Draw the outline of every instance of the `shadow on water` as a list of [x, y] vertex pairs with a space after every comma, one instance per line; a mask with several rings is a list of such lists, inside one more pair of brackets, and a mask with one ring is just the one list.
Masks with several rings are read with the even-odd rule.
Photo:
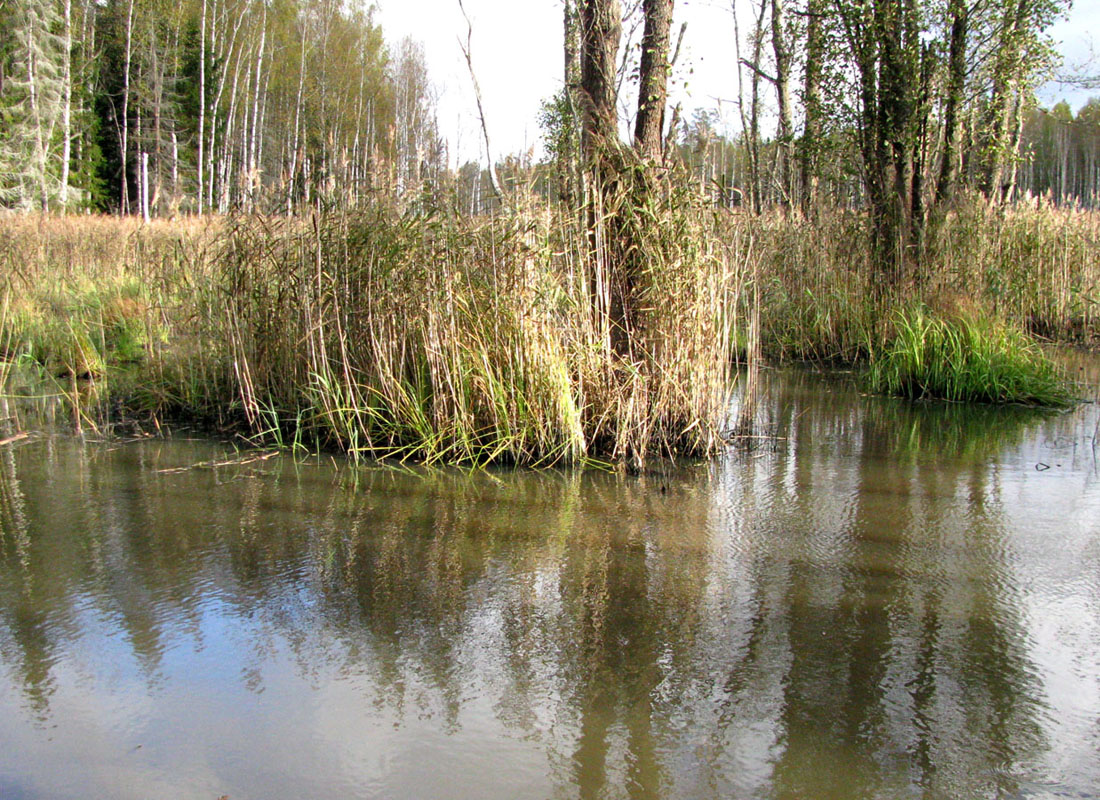
[[[775, 436], [767, 445], [704, 465], [639, 478], [587, 473], [411, 472], [283, 462], [164, 472], [213, 458], [216, 444], [184, 441], [107, 445], [46, 436], [0, 451], [0, 706], [10, 722], [0, 737], [0, 773], [30, 796], [193, 794], [280, 797], [767, 797], [782, 798], [1013, 797], [1039, 785], [1086, 793], [1100, 781], [1096, 755], [1100, 681], [1094, 655], [1100, 645], [1100, 492], [1086, 446], [1096, 408], [1056, 417], [864, 398], [847, 383], [802, 373], [772, 373], [757, 423]], [[73, 778], [57, 775], [58, 758], [68, 758]]]

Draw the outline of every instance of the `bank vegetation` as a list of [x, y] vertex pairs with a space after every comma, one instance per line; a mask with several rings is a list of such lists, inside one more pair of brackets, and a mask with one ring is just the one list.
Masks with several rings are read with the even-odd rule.
[[[688, 121], [668, 99], [684, 31], [676, 29], [674, 0], [564, 2], [564, 88], [542, 106], [545, 158], [493, 157], [488, 120], [480, 118], [487, 164], [448, 165], [422, 51], [412, 41], [389, 45], [369, 8], [307, 0], [189, 0], [171, 8], [146, 0], [27, 0], [0, 12], [0, 204], [12, 212], [0, 219], [0, 362], [10, 390], [67, 396], [78, 425], [96, 424], [91, 408], [207, 421], [294, 446], [333, 446], [355, 455], [455, 462], [559, 463], [601, 460], [638, 466], [653, 455], [713, 453], [730, 434], [729, 395], [737, 364], [790, 358], [869, 366], [879, 388], [914, 396], [1044, 403], [1039, 392], [1000, 392], [999, 371], [981, 373], [934, 342], [995, 343], [1028, 374], [1035, 341], [1096, 341], [1099, 159], [1094, 108], [1041, 113], [1033, 89], [1057, 64], [1046, 30], [1064, 9], [1058, 0], [930, 3], [923, 0], [758, 0], [749, 19], [731, 18], [738, 56], [736, 133], [699, 110]], [[956, 367], [996, 391], [957, 394], [896, 361], [905, 350], [937, 374]], [[116, 216], [64, 216], [77, 210], [113, 212]], [[927, 334], [927, 342], [903, 344], [914, 329]]]

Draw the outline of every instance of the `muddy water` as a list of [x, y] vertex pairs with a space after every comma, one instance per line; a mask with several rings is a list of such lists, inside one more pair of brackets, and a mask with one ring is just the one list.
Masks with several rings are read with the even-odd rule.
[[[757, 445], [708, 463], [640, 477], [587, 474], [395, 470], [276, 458], [246, 463], [223, 444], [205, 441], [102, 442], [38, 435], [0, 450], [0, 798], [815, 798], [1083, 798], [1100, 796], [1100, 484], [1097, 405], [1056, 416], [864, 398], [847, 381], [801, 373], [765, 373]], [[1082, 361], [1082, 375], [1097, 383], [1096, 361]]]

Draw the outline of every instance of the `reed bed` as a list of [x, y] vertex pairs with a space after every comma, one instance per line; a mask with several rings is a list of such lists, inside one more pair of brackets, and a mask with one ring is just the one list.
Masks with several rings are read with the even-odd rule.
[[761, 264], [760, 289], [761, 341], [765, 354], [777, 360], [800, 359], [853, 363], [869, 359], [892, 338], [895, 309], [922, 303], [949, 317], [964, 313], [994, 317], [1006, 325], [1050, 341], [1089, 345], [1100, 343], [1100, 213], [1033, 201], [1005, 210], [991, 208], [979, 198], [967, 198], [941, 217], [930, 221], [913, 271], [897, 284], [885, 281], [871, 262], [870, 232], [864, 215], [840, 209], [811, 219], [797, 214], [731, 215], [729, 225], [754, 231]]
[[731, 329], [746, 266], [737, 242], [720, 242], [703, 213], [679, 212], [670, 204], [650, 210], [667, 218], [634, 241], [645, 254], [637, 321], [627, 349], [616, 346], [611, 315], [615, 250], [597, 229], [595, 244], [582, 227], [534, 204], [494, 218], [467, 219], [438, 212], [400, 213], [382, 205], [363, 212], [303, 221], [241, 219], [226, 233], [220, 264], [234, 371], [245, 413], [254, 428], [308, 428], [312, 436], [356, 455], [454, 462], [574, 463], [594, 459], [640, 465], [653, 454], [707, 454], [719, 447], [732, 378]]
[[220, 292], [212, 283], [215, 244], [222, 224], [214, 218], [154, 222], [146, 226], [136, 220], [101, 217], [11, 216], [0, 216], [0, 295], [8, 299], [0, 331], [0, 355], [7, 369], [2, 386], [10, 395], [52, 394], [103, 413], [123, 400], [144, 413], [160, 415], [173, 410], [191, 416], [221, 416], [226, 404], [226, 381], [215, 381], [219, 324], [210, 316]]
[[[1100, 341], [1100, 214], [1033, 204], [999, 212], [969, 201], [929, 226], [918, 270], [899, 284], [883, 284], [870, 261], [869, 232], [862, 214], [838, 210], [809, 219], [795, 213], [755, 216], [709, 207], [690, 194], [666, 186], [643, 201], [624, 190], [582, 218], [549, 208], [534, 198], [518, 198], [496, 216], [469, 218], [423, 204], [409, 211], [383, 201], [355, 212], [298, 217], [204, 218], [152, 223], [97, 217], [1, 216], [0, 229], [0, 374], [9, 392], [30, 371], [50, 390], [107, 415], [123, 406], [128, 413], [242, 426], [249, 435], [278, 443], [341, 448], [354, 455], [454, 462], [572, 463], [597, 460], [638, 465], [655, 454], [705, 454], [721, 446], [736, 361], [767, 358], [870, 363], [904, 346], [897, 309], [925, 308], [928, 318], [958, 323], [949, 335], [962, 336], [971, 322], [1066, 342]], [[632, 309], [625, 344], [613, 310], [628, 296]], [[1020, 350], [1025, 341], [1004, 339], [1005, 347]]]

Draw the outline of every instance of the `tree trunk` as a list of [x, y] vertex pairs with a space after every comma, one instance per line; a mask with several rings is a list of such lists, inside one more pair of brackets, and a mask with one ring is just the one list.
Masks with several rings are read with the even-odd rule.
[[590, 293], [595, 318], [602, 332], [601, 336], [609, 353], [628, 354], [631, 346], [629, 313], [632, 293], [630, 271], [621, 258], [625, 243], [617, 230], [620, 219], [609, 212], [608, 201], [614, 194], [619, 178], [614, 152], [618, 149], [617, 110], [617, 58], [621, 35], [621, 14], [618, 0], [579, 0], [581, 27], [581, 73], [580, 98], [583, 110], [582, 141], [586, 180], [591, 180], [590, 202], [586, 205]]
[[805, 115], [804, 130], [799, 150], [802, 207], [805, 213], [811, 213], [816, 204], [816, 197], [819, 178], [819, 159], [822, 145], [821, 68], [825, 47], [822, 21], [825, 11], [825, 0], [807, 0], [806, 58], [804, 80], [804, 111]]
[[673, 0], [644, 0], [645, 23], [640, 61], [638, 110], [635, 129], [634, 144], [639, 154], [647, 161], [658, 162], [662, 157], [662, 138], [667, 100], [667, 83], [669, 64], [670, 31], [673, 12]]
[[259, 124], [261, 107], [263, 103], [263, 72], [267, 27], [267, 5], [262, 3], [263, 10], [260, 22], [260, 38], [256, 53], [253, 102], [247, 144], [247, 160], [243, 159], [247, 165], [247, 198], [249, 211], [254, 211], [259, 181], [259, 162], [258, 158], [260, 135]]
[[778, 179], [780, 190], [780, 201], [784, 206], [789, 205], [793, 194], [792, 175], [793, 147], [793, 130], [791, 108], [790, 74], [792, 58], [783, 0], [772, 0], [772, 10], [771, 29], [776, 72], [775, 81], [778, 109], [777, 154]]
[[203, 0], [201, 7], [199, 69], [199, 117], [198, 126], [197, 203], [198, 214], [202, 215], [204, 211], [205, 187], [204, 179], [205, 161], [205, 128], [206, 106], [206, 52], [207, 0]]
[[26, 38], [27, 55], [26, 59], [28, 95], [27, 99], [33, 127], [35, 167], [33, 171], [37, 182], [38, 204], [43, 212], [48, 211], [49, 199], [47, 180], [47, 150], [48, 138], [43, 130], [45, 113], [44, 102], [39, 93], [38, 58], [38, 43], [34, 41], [35, 29], [29, 24], [25, 33]]
[[72, 105], [72, 19], [71, 0], [64, 0], [63, 64], [62, 137], [62, 150], [61, 177], [59, 191], [59, 201], [63, 210], [68, 206], [68, 189], [70, 170], [72, 135], [71, 131]]
[[560, 195], [568, 207], [573, 207], [578, 203], [581, 193], [580, 169], [581, 159], [581, 104], [579, 96], [581, 81], [581, 27], [578, 4], [579, 0], [565, 0], [563, 17], [564, 29], [564, 57], [563, 72], [564, 88], [563, 92], [565, 118], [562, 122], [564, 131], [563, 152], [559, 153], [561, 186]]
[[297, 200], [298, 176], [300, 165], [301, 139], [301, 126], [303, 106], [303, 94], [305, 82], [306, 48], [306, 36], [303, 30], [300, 55], [299, 74], [295, 103], [293, 134], [290, 156], [289, 185], [287, 200], [287, 211], [288, 217], [292, 210], [292, 204]]
[[128, 214], [130, 209], [129, 196], [128, 157], [129, 139], [129, 114], [132, 50], [132, 34], [135, 0], [129, 0], [125, 33], [125, 45], [123, 89], [121, 143], [120, 152], [121, 169], [120, 186], [120, 209], [123, 214]]
[[621, 36], [621, 12], [618, 0], [578, 0], [580, 7], [582, 53], [581, 64], [581, 100], [583, 107], [582, 148], [587, 163], [595, 167], [598, 175], [603, 173], [605, 158], [601, 152], [618, 142], [616, 99], [617, 58]]
[[984, 126], [985, 140], [983, 150], [984, 161], [982, 171], [981, 189], [991, 203], [999, 204], [1004, 200], [1005, 190], [1004, 171], [1009, 155], [1012, 126], [1012, 115], [1020, 72], [1021, 41], [1032, 9], [1032, 0], [1017, 0], [1006, 12], [1000, 41], [998, 45], [995, 58], [993, 92]]
[[951, 194], [956, 175], [956, 162], [958, 158], [958, 117], [963, 104], [966, 86], [967, 54], [967, 42], [969, 21], [967, 0], [950, 0], [951, 28], [949, 50], [947, 90], [944, 112], [944, 143], [941, 167], [936, 189], [936, 204], [943, 203]]
[[753, 211], [758, 214], [762, 211], [763, 201], [760, 162], [760, 135], [759, 130], [760, 108], [760, 84], [761, 74], [759, 66], [761, 60], [763, 45], [764, 18], [767, 10], [767, 0], [759, 0], [759, 11], [755, 20], [752, 42], [753, 44], [752, 61], [749, 65], [751, 74], [750, 105], [748, 139], [748, 146], [750, 177], [750, 194]]

